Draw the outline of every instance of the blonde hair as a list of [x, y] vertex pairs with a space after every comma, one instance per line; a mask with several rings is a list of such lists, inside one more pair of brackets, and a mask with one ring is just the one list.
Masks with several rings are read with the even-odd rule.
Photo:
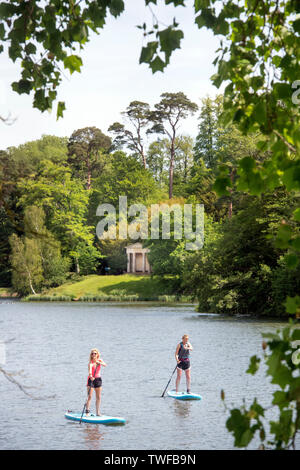
[[98, 349], [94, 348], [90, 351], [89, 362], [89, 363], [92, 362], [92, 353], [95, 352], [97, 353], [96, 361], [99, 357], [100, 359], [100, 353]]
[[187, 338], [189, 338], [189, 335], [186, 334], [182, 336], [182, 339]]

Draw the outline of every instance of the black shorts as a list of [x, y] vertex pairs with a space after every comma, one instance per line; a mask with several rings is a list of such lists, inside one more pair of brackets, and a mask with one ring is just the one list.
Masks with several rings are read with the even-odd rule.
[[185, 360], [178, 363], [177, 368], [184, 370], [188, 370], [190, 367], [190, 362], [189, 360]]
[[90, 386], [92, 388], [98, 388], [102, 386], [102, 379], [100, 376], [99, 378], [95, 378], [92, 382], [90, 378], [88, 380], [87, 386]]

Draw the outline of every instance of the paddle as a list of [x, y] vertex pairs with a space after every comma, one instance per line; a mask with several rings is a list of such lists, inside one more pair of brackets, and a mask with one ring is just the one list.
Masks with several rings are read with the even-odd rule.
[[165, 391], [166, 393], [167, 387], [168, 387], [171, 380], [177, 368], [177, 364], [176, 363], [175, 369], [174, 369], [170, 378], [166, 386], [162, 395], [160, 396], [163, 397], [164, 397]]
[[[91, 383], [91, 384], [88, 389], [87, 398], [84, 405], [81, 416], [80, 420], [80, 424], [81, 424], [83, 415], [84, 414], [84, 410], [85, 410], [89, 394], [91, 389], [92, 384], [92, 380]], [[96, 364], [95, 370], [93, 375], [94, 379], [97, 371], [98, 364]]]

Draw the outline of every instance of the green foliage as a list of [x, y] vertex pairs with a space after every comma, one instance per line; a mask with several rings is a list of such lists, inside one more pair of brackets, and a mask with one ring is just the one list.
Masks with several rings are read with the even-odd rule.
[[203, 98], [202, 101], [201, 111], [199, 117], [198, 136], [197, 134], [194, 150], [194, 155], [195, 163], [199, 163], [200, 158], [204, 162], [206, 167], [211, 169], [216, 166], [216, 160], [218, 143], [217, 142], [219, 134], [218, 129], [220, 125], [219, 120], [221, 110], [220, 109], [220, 102], [222, 98], [221, 96], [213, 100], [209, 97]]
[[[175, 138], [174, 145], [174, 195], [180, 197], [185, 190], [188, 190], [193, 160], [193, 140], [190, 136], [184, 135], [179, 135]], [[170, 160], [171, 146], [170, 140], [166, 138], [160, 139], [152, 142], [149, 146], [147, 156], [147, 160], [149, 169], [162, 188], [165, 188], [168, 183], [169, 161]]]
[[[53, 103], [57, 97], [57, 89], [61, 83], [64, 68], [71, 73], [81, 71], [82, 59], [71, 51], [82, 49], [89, 40], [91, 32], [97, 32], [104, 26], [106, 17], [108, 13], [116, 17], [124, 11], [124, 2], [120, 0], [106, 0], [75, 3], [73, 0], [51, 0], [46, 3], [41, 1], [28, 2], [13, 1], [0, 3], [0, 17], [2, 21], [0, 31], [0, 52], [4, 51], [3, 45], [7, 44], [9, 57], [14, 62], [18, 60], [21, 68], [21, 78], [12, 84], [13, 90], [20, 94], [33, 92], [33, 106], [42, 111], [52, 108]], [[58, 102], [57, 111], [57, 117], [62, 117], [65, 106], [63, 102]]]
[[106, 163], [106, 160], [104, 154], [107, 153], [111, 146], [111, 139], [100, 131], [102, 130], [95, 127], [86, 127], [88, 128], [79, 129], [73, 132], [68, 141], [68, 158], [67, 162], [73, 170], [73, 173], [77, 178], [86, 179], [86, 186], [88, 190], [91, 189], [92, 183], [92, 178], [99, 175], [102, 171]]
[[110, 162], [105, 167], [100, 177], [96, 178], [90, 200], [91, 204], [90, 211], [96, 215], [96, 209], [99, 204], [106, 203], [114, 204], [117, 209], [119, 205], [119, 196], [127, 196], [128, 206], [134, 203], [146, 203], [149, 201], [155, 201], [163, 194], [149, 171], [144, 169], [134, 156], [127, 156], [124, 152], [118, 151], [111, 155]]
[[81, 242], [77, 246], [76, 248], [78, 265], [80, 266], [80, 274], [85, 275], [92, 274], [96, 272], [99, 264], [99, 260], [102, 256], [96, 246], [86, 244]]
[[284, 312], [284, 298], [299, 289], [299, 267], [291, 271], [283, 254], [283, 250], [274, 245], [272, 238], [277, 231], [283, 217], [287, 219], [292, 215], [297, 199], [278, 188], [274, 194], [266, 194], [259, 199], [245, 195], [240, 201], [239, 211], [222, 223], [211, 222], [209, 217], [205, 223], [205, 237], [203, 249], [196, 253], [186, 258], [183, 269], [183, 287], [197, 293], [199, 301], [199, 310], [212, 312], [282, 316]]
[[14, 234], [9, 239], [12, 251], [11, 254], [10, 259], [12, 267], [12, 285], [15, 291], [23, 295], [31, 292], [35, 294], [35, 289], [39, 289], [43, 280], [42, 271], [42, 260], [37, 240], [25, 238], [24, 241], [19, 238]]
[[174, 176], [175, 154], [177, 147], [176, 140], [179, 126], [182, 119], [186, 119], [189, 115], [194, 114], [198, 108], [197, 104], [190, 101], [186, 95], [183, 92], [173, 93], [166, 92], [161, 95], [161, 101], [155, 105], [155, 110], [149, 113], [149, 120], [152, 121], [152, 126], [148, 131], [148, 133], [165, 134], [170, 142], [169, 169], [169, 199], [172, 199], [173, 195], [173, 180]]
[[[34, 206], [30, 206], [25, 209], [24, 224], [25, 234], [23, 238], [18, 237], [14, 233], [10, 238], [10, 242], [12, 250], [11, 256], [12, 274], [12, 284], [17, 293], [24, 295], [30, 292], [35, 294], [37, 289], [55, 286], [65, 282], [70, 263], [69, 259], [61, 256], [60, 244], [49, 231], [45, 228], [45, 215], [42, 209]], [[29, 253], [32, 248], [32, 254]]]
[[124, 240], [120, 239], [112, 240], [106, 239], [108, 240], [99, 240], [98, 242], [101, 252], [105, 258], [105, 263], [111, 269], [109, 274], [120, 274], [127, 270], [127, 258], [125, 248], [129, 243], [130, 245], [130, 240]]
[[[234, 435], [234, 446], [239, 447], [247, 447], [256, 435], [260, 438], [260, 449], [295, 449], [297, 436], [300, 430], [300, 364], [296, 357], [300, 350], [300, 329], [292, 326], [277, 331], [276, 335], [270, 333], [262, 335], [269, 341], [263, 343], [263, 359], [267, 368], [266, 373], [271, 379], [271, 383], [278, 386], [273, 393], [272, 408], [274, 420], [268, 421], [266, 417], [266, 412], [271, 407], [266, 408], [258, 403], [256, 397], [248, 408], [245, 403], [241, 408], [230, 409], [230, 416], [226, 423], [226, 427]], [[258, 370], [261, 359], [253, 355], [247, 373], [254, 375]], [[221, 397], [224, 401], [224, 391]]]

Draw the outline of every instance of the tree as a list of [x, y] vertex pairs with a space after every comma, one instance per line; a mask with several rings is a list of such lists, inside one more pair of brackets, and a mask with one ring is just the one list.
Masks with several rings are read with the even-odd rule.
[[219, 104], [222, 99], [221, 95], [214, 100], [209, 97], [203, 98], [202, 101], [201, 111], [199, 117], [198, 136], [197, 134], [194, 150], [194, 159], [197, 164], [200, 158], [203, 160], [208, 169], [215, 169], [217, 164], [216, 157], [216, 142], [218, 133], [220, 113], [219, 108], [220, 110]]
[[43, 208], [46, 215], [46, 225], [49, 230], [56, 235], [57, 239], [61, 242], [64, 254], [72, 257], [76, 265], [77, 272], [80, 272], [79, 258], [80, 254], [78, 250], [82, 241], [88, 246], [92, 246], [94, 241], [94, 227], [87, 225], [86, 220], [89, 197], [88, 193], [83, 187], [81, 180], [71, 178], [71, 170], [67, 167], [53, 164], [52, 162], [46, 160], [41, 162], [35, 174], [32, 174], [30, 178], [26, 179], [21, 179], [17, 185], [22, 195], [19, 199], [18, 205], [24, 208], [34, 205]]
[[[267, 193], [258, 198], [247, 195], [240, 196], [239, 210], [230, 219], [226, 219], [221, 223], [211, 222], [209, 217], [205, 223], [205, 235], [204, 248], [188, 258], [184, 268], [183, 281], [184, 287], [198, 293], [199, 311], [233, 314], [248, 314], [264, 316], [285, 316], [284, 299], [293, 292], [297, 292], [300, 286], [299, 279], [299, 266], [294, 268], [288, 275], [288, 270], [283, 258], [284, 250], [272, 240], [283, 220], [289, 221], [292, 216], [293, 210], [297, 203], [297, 197], [288, 193], [282, 188], [277, 188], [276, 191]], [[299, 224], [295, 224], [295, 229], [299, 233]]]
[[41, 207], [34, 206], [30, 206], [25, 208], [24, 221], [24, 225], [25, 239], [31, 239], [36, 241], [41, 259], [43, 272], [43, 278], [41, 282], [41, 287], [48, 287], [57, 286], [65, 282], [70, 265], [70, 259], [66, 257], [61, 257], [61, 245], [59, 241], [55, 239], [54, 235], [45, 227], [45, 213]]
[[149, 119], [153, 122], [153, 127], [147, 132], [162, 134], [166, 134], [170, 141], [169, 172], [169, 198], [172, 199], [173, 193], [173, 180], [174, 172], [175, 154], [178, 147], [176, 143], [177, 131], [182, 119], [185, 119], [189, 114], [193, 114], [198, 109], [197, 105], [189, 100], [184, 93], [180, 92], [176, 93], [170, 93], [166, 92], [161, 95], [161, 101], [155, 105], [155, 110], [150, 113]]
[[[176, 149], [175, 155], [174, 168], [177, 178], [182, 184], [186, 184], [190, 175], [191, 170], [193, 163], [194, 154], [193, 153], [194, 141], [192, 137], [187, 135], [179, 135], [176, 139], [175, 143]], [[176, 190], [181, 193], [181, 189], [180, 191]]]
[[143, 132], [149, 125], [149, 115], [150, 109], [149, 104], [139, 101], [134, 101], [130, 103], [125, 112], [121, 113], [125, 120], [128, 121], [132, 128], [132, 130], [117, 122], [113, 123], [109, 128], [108, 131], [115, 134], [114, 144], [116, 148], [121, 148], [125, 145], [127, 147], [140, 157], [144, 168], [146, 168], [146, 156], [144, 146], [144, 139]]
[[[185, 135], [178, 135], [175, 140], [174, 171], [174, 175], [176, 190], [179, 197], [182, 190], [182, 185], [186, 184], [191, 171], [193, 160], [193, 141], [192, 137]], [[152, 142], [149, 146], [147, 155], [148, 165], [155, 178], [160, 184], [162, 186], [164, 186], [168, 178], [168, 167], [170, 156], [170, 139], [164, 138]]]
[[153, 175], [156, 181], [158, 181], [161, 187], [167, 184], [168, 176], [168, 164], [169, 158], [168, 145], [169, 141], [166, 139], [160, 139], [160, 138], [150, 143], [147, 154], [147, 160], [149, 169]]
[[[222, 121], [223, 103], [223, 95], [219, 95], [213, 100], [208, 97], [202, 100], [202, 106], [200, 116], [199, 131], [194, 149], [195, 151], [195, 159], [196, 165], [202, 159], [207, 168], [211, 169], [214, 176], [218, 176], [218, 167], [222, 164], [222, 171], [228, 171], [228, 176], [233, 186], [236, 177], [239, 162], [242, 158], [249, 157], [261, 162], [269, 156], [269, 152], [264, 152], [258, 149], [257, 143], [265, 137], [259, 132], [251, 133], [244, 135], [234, 123], [224, 126]], [[233, 200], [237, 198], [236, 192], [230, 187], [228, 196], [223, 195], [223, 199], [228, 200], [228, 217], [231, 218], [233, 211]]]
[[31, 291], [35, 296], [36, 292], [36, 289], [40, 287], [42, 280], [42, 262], [39, 249], [38, 242], [33, 239], [25, 238], [23, 242], [16, 234], [12, 234], [9, 240], [11, 245], [12, 252], [10, 258], [13, 271], [12, 278], [12, 284], [16, 291], [22, 294], [27, 294]]
[[12, 284], [14, 288], [19, 294], [24, 295], [30, 293], [36, 294], [36, 290], [45, 287], [57, 286], [65, 282], [70, 263], [68, 258], [61, 256], [61, 249], [60, 244], [49, 230], [45, 226], [45, 213], [40, 207], [30, 206], [25, 209], [24, 220], [24, 234], [21, 238], [14, 234], [9, 238], [11, 248], [11, 253], [10, 258], [12, 270]]
[[117, 208], [119, 204], [119, 196], [127, 196], [127, 200], [128, 206], [135, 203], [144, 203], [155, 201], [162, 196], [162, 192], [148, 169], [146, 171], [133, 156], [127, 155], [121, 151], [117, 151], [111, 155], [110, 165], [106, 167], [100, 178], [96, 178], [93, 190], [90, 199], [89, 211], [93, 214], [93, 218], [90, 219], [94, 225], [96, 210], [97, 206], [102, 203], [107, 203], [112, 204]]
[[88, 127], [74, 131], [69, 139], [68, 146], [68, 163], [75, 171], [76, 177], [82, 173], [86, 175], [87, 189], [90, 190], [93, 173], [97, 169], [99, 173], [103, 168], [104, 161], [103, 163], [102, 153], [108, 151], [111, 146], [111, 139], [100, 131], [102, 130], [95, 127]]

